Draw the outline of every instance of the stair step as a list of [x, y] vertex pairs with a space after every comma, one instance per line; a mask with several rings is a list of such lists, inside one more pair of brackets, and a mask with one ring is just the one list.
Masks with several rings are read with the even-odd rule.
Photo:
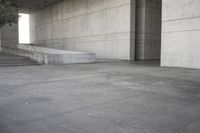
[[9, 61], [1, 62], [0, 60], [0, 63], [37, 63], [39, 62], [31, 61]]
[[26, 63], [34, 64], [38, 62], [0, 62], [0, 64], [8, 64], [21, 63], [21, 64]]
[[34, 62], [36, 61], [30, 60], [0, 60], [0, 62]]
[[19, 59], [10, 58], [6, 59], [1, 59], [0, 57], [0, 60], [4, 61], [5, 60], [32, 60], [30, 58], [26, 58], [22, 59], [19, 58]]
[[33, 66], [42, 65], [40, 64], [0, 64], [0, 67], [11, 66]]
[[26, 57], [4, 57], [0, 56], [0, 59], [30, 59]]
[[2, 54], [1, 52], [0, 57], [0, 66], [26, 66], [37, 65], [41, 65], [41, 64], [33, 60], [32, 60], [29, 58], [21, 56], [6, 54]]

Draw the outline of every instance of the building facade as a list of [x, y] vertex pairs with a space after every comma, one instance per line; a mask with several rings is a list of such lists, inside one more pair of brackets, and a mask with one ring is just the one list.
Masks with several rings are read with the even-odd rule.
[[[199, 60], [200, 56], [199, 52], [200, 48], [199, 28], [200, 12], [200, 0], [116, 0], [63, 0], [36, 10], [30, 12], [30, 35], [31, 43], [37, 46], [47, 47], [51, 48], [96, 53], [97, 58], [108, 59], [131, 60], [161, 60], [161, 66], [195, 68], [200, 68], [200, 64]], [[18, 44], [16, 40], [17, 28], [12, 28], [6, 27], [2, 29], [1, 46], [7, 46], [11, 45], [13, 47]], [[16, 36], [11, 36], [7, 34], [10, 30]], [[12, 43], [8, 42], [12, 40], [14, 41]]]

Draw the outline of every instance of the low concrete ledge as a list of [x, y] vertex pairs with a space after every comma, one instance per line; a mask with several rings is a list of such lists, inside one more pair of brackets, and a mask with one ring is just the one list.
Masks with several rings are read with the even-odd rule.
[[92, 63], [96, 62], [96, 55], [93, 53], [89, 53], [70, 51], [60, 50], [49, 48], [33, 46], [29, 45], [21, 44], [19, 46], [18, 44], [18, 49], [15, 49], [6, 47], [2, 47], [1, 50], [1, 51], [5, 53], [12, 54], [29, 57], [31, 59], [43, 64], [63, 64], [82, 63]]
[[37, 53], [24, 50], [11, 48], [9, 47], [1, 47], [1, 53], [11, 54], [16, 55], [27, 57], [28, 57], [33, 60], [37, 61], [37, 62], [42, 64], [46, 64], [46, 57], [45, 55], [41, 53]]

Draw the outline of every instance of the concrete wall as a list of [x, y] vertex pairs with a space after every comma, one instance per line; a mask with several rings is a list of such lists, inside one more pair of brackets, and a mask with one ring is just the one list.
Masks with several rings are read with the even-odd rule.
[[136, 0], [136, 59], [141, 60], [156, 59], [160, 59], [161, 43], [161, 0]]
[[135, 35], [136, 37], [135, 30], [136, 32], [135, 28], [136, 29], [135, 25], [136, 21], [136, 0], [131, 0], [131, 17], [130, 15], [131, 19], [131, 27], [130, 31], [131, 29], [130, 40], [130, 60], [135, 60], [135, 37], [136, 39]]
[[200, 0], [163, 0], [163, 4], [162, 33], [162, 56], [161, 65], [164, 66], [195, 68], [200, 68], [200, 14]]
[[[0, 48], [1, 46], [1, 27], [0, 29]], [[1, 50], [0, 49], [0, 51], [1, 51]]]
[[[134, 37], [134, 30], [130, 36], [130, 32], [135, 29], [131, 27], [131, 23], [134, 25], [134, 19], [131, 20], [131, 7], [135, 8], [134, 0], [66, 0], [65, 1], [39, 11], [34, 13], [30, 15], [30, 20], [31, 42], [41, 46], [45, 46], [50, 47], [61, 49], [73, 50], [96, 53], [98, 58], [125, 59], [129, 59], [134, 56], [133, 51], [131, 54], [131, 47], [134, 51], [134, 42], [130, 43], [131, 36]], [[134, 14], [134, 9], [132, 11]], [[131, 6], [131, 2], [133, 3]]]
[[0, 33], [1, 31], [1, 46], [5, 46], [13, 48], [17, 48], [18, 42], [18, 24], [14, 24], [11, 26], [7, 25], [1, 28]]

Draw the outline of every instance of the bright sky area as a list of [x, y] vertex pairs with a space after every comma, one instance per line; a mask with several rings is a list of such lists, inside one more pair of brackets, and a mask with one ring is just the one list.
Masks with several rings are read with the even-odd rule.
[[30, 30], [29, 25], [29, 15], [27, 14], [19, 14], [20, 18], [19, 16], [19, 43], [30, 43], [30, 31], [29, 28]]

